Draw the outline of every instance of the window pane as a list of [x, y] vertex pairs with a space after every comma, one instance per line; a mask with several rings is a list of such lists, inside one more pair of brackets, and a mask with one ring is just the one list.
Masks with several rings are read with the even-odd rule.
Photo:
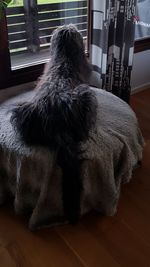
[[136, 24], [135, 38], [136, 40], [145, 38], [150, 37], [150, 0], [138, 0], [137, 7], [137, 13], [135, 18]]
[[82, 34], [86, 45], [87, 41], [87, 13], [88, 15], [87, 6], [87, 0], [45, 0], [30, 0], [13, 0], [9, 6], [7, 10], [8, 36], [9, 34], [9, 45], [11, 56], [11, 64], [13, 69], [21, 68], [45, 62], [49, 59], [49, 49], [51, 36], [54, 29], [61, 25], [72, 23], [76, 25], [79, 30]]

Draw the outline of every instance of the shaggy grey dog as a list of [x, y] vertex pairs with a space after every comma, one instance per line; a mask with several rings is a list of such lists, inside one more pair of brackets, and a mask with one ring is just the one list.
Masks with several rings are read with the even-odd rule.
[[54, 31], [51, 41], [50, 54], [50, 61], [46, 66], [45, 71], [35, 90], [35, 94], [31, 101], [26, 103], [20, 103], [13, 111], [11, 121], [15, 128], [20, 134], [21, 137], [24, 142], [30, 145], [44, 145], [49, 147], [49, 149], [57, 151], [57, 162], [62, 170], [62, 180], [63, 196], [64, 210], [66, 217], [71, 223], [75, 223], [78, 219], [80, 212], [80, 198], [82, 187], [80, 176], [80, 172], [82, 161], [79, 159], [82, 152], [80, 149], [80, 142], [84, 141], [88, 138], [90, 129], [92, 128], [95, 122], [96, 114], [96, 100], [92, 92], [87, 85], [88, 78], [91, 71], [91, 67], [87, 60], [84, 50], [83, 38], [76, 28], [76, 27], [72, 25], [63, 26]]

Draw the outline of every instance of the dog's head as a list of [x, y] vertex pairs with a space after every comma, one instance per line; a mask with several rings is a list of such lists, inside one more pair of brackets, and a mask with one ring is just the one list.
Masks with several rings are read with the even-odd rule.
[[91, 64], [88, 61], [85, 53], [85, 49], [82, 35], [80, 33], [76, 27], [72, 24], [68, 24], [70, 25], [66, 25], [58, 27], [53, 33], [51, 40], [50, 55], [51, 59], [51, 63], [56, 66], [57, 65], [61, 66], [63, 67], [66, 62], [70, 64], [71, 67], [72, 65], [72, 72], [78, 74], [80, 80], [84, 81], [82, 82], [87, 82], [90, 76], [92, 68]]
[[51, 40], [51, 45], [50, 52], [52, 57], [54, 56], [59, 58], [62, 56], [66, 56], [71, 59], [76, 58], [80, 57], [84, 55], [84, 44], [82, 36], [75, 26], [72, 24], [68, 24], [70, 25], [66, 25], [58, 27], [53, 33]]

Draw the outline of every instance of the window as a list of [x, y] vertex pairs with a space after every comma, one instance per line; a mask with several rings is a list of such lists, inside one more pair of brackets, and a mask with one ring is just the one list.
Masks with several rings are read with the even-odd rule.
[[135, 51], [138, 52], [148, 49], [150, 49], [150, 0], [138, 0], [137, 3], [137, 7], [135, 19], [136, 26], [135, 31]]
[[7, 20], [8, 32], [9, 46], [11, 58], [11, 66], [12, 70], [16, 70], [22, 68], [43, 63], [47, 61], [49, 57], [49, 50], [50, 40], [53, 30], [60, 26], [60, 25], [72, 23], [76, 25], [82, 34], [86, 45], [87, 39], [87, 30], [88, 26], [87, 13], [87, 0], [80, 1], [74, 0], [13, 0], [10, 5], [7, 9]]
[[57, 26], [65, 24], [72, 23], [76, 25], [82, 34], [85, 41], [86, 50], [88, 47], [88, 29], [89, 25], [88, 14], [88, 8], [90, 1], [86, 0], [13, 0], [0, 19], [0, 89], [6, 88], [11, 86], [36, 80], [41, 74], [44, 68], [44, 64], [49, 58], [49, 53], [50, 39], [52, 32]]

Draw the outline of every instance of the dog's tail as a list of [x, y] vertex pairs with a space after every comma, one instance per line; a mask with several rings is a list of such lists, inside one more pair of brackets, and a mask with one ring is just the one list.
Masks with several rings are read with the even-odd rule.
[[81, 171], [81, 166], [82, 162], [79, 155], [83, 152], [80, 149], [80, 141], [86, 141], [89, 135], [89, 133], [95, 122], [96, 118], [96, 100], [91, 90], [85, 85], [80, 85], [70, 94], [66, 98], [66, 95], [59, 98], [61, 108], [57, 107], [61, 112], [59, 119], [59, 122], [62, 126], [58, 134], [60, 139], [59, 146], [60, 148], [58, 154], [58, 164], [61, 166], [63, 174], [63, 197], [64, 209], [68, 219], [72, 223], [76, 223], [79, 217], [80, 213], [80, 198], [82, 190]]
[[80, 142], [88, 139], [89, 133], [95, 122], [96, 116], [96, 99], [91, 89], [86, 85], [80, 85], [73, 90], [54, 91], [46, 97], [41, 95], [38, 102], [22, 104], [14, 109], [11, 120], [13, 124], [25, 142], [33, 145], [37, 144], [49, 146], [51, 150], [57, 148], [58, 152], [58, 156], [57, 160], [62, 170], [63, 176], [63, 196], [64, 210], [68, 220], [72, 223], [76, 222], [80, 213], [80, 197], [82, 189], [81, 176], [80, 178], [81, 161], [79, 155], [81, 153], [80, 148]]

